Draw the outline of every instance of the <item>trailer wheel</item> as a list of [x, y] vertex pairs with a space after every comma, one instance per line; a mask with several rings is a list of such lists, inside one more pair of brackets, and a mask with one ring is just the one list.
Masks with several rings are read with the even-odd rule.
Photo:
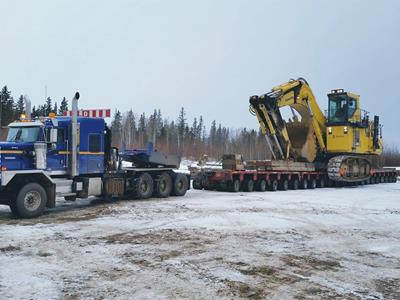
[[311, 189], [315, 189], [317, 185], [316, 179], [314, 178], [313, 177], [309, 183], [309, 188]]
[[188, 188], [188, 179], [186, 175], [178, 173], [176, 177], [174, 182], [173, 195], [177, 196], [181, 196], [185, 195]]
[[295, 178], [291, 181], [290, 185], [290, 189], [295, 190], [297, 190], [299, 187], [299, 180], [296, 178]]
[[43, 212], [45, 208], [47, 200], [46, 190], [38, 183], [29, 183], [21, 188], [13, 202], [10, 206], [12, 212], [19, 217], [26, 218], [31, 218], [40, 216]]
[[153, 193], [154, 186], [152, 177], [147, 173], [144, 173], [139, 176], [137, 183], [136, 194], [138, 198], [142, 199], [146, 199], [151, 197]]
[[279, 189], [284, 191], [288, 190], [289, 186], [289, 181], [285, 178], [281, 180], [280, 184]]
[[248, 192], [252, 192], [254, 189], [254, 181], [251, 179], [245, 179], [244, 184], [243, 182], [243, 187], [244, 191]]
[[275, 179], [273, 179], [270, 184], [269, 186], [269, 190], [272, 191], [276, 191], [278, 188], [278, 181]]
[[317, 183], [317, 187], [320, 188], [325, 188], [325, 180], [324, 178], [320, 178]]
[[301, 187], [300, 185], [301, 189], [307, 189], [308, 187], [308, 181], [305, 177], [301, 182]]
[[240, 191], [240, 181], [239, 179], [235, 179], [229, 184], [228, 188], [230, 192], [232, 192], [236, 193]]
[[172, 181], [171, 177], [168, 173], [164, 172], [163, 172], [159, 177], [155, 187], [155, 194], [156, 196], [164, 198], [169, 196], [172, 190]]
[[198, 190], [202, 190], [203, 188], [201, 181], [195, 180], [194, 179], [192, 184], [194, 189]]
[[266, 190], [267, 184], [267, 183], [265, 179], [262, 179], [258, 181], [257, 186], [257, 190], [263, 192]]

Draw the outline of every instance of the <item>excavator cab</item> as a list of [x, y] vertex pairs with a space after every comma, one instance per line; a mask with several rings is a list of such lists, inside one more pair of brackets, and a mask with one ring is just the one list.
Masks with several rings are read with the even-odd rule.
[[357, 95], [352, 93], [346, 92], [342, 89], [332, 90], [330, 94], [328, 94], [328, 108], [327, 131], [327, 149], [328, 153], [343, 153], [366, 154], [379, 154], [381, 151], [377, 135], [377, 131], [373, 128], [378, 128], [379, 124], [370, 123], [367, 114], [363, 118], [362, 115], [360, 105], [360, 97]]
[[333, 90], [328, 96], [329, 101], [328, 106], [328, 125], [349, 125], [349, 123], [355, 123], [361, 121], [361, 112], [359, 102], [359, 97], [360, 96], [345, 92], [341, 89], [339, 90]]

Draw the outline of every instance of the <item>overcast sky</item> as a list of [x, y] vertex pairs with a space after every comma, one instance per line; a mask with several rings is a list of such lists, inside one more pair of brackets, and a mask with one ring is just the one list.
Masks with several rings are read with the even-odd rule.
[[190, 120], [195, 116], [203, 115], [208, 126], [213, 118], [229, 127], [258, 127], [258, 121], [248, 113], [248, 96], [265, 93], [273, 86], [301, 76], [308, 80], [322, 108], [326, 109], [328, 92], [334, 88], [341, 88], [361, 95], [363, 108], [382, 117], [385, 142], [400, 144], [399, 122], [400, 114], [400, 1], [250, 1], [214, 0], [184, 1], [165, 0], [109, 1], [1, 1], [0, 34], [0, 86], [7, 85], [15, 97], [21, 94], [28, 94], [34, 104], [43, 103], [47, 85], [47, 94], [57, 101], [64, 96], [71, 98], [77, 89], [81, 94], [80, 108], [107, 108], [151, 113], [154, 108], [160, 108], [165, 118], [175, 119], [181, 106], [185, 106]]

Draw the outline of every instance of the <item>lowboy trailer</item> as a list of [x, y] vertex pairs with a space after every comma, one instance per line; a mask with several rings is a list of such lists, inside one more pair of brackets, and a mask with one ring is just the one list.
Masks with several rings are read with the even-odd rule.
[[199, 189], [225, 191], [235, 192], [244, 191], [248, 192], [257, 191], [270, 191], [283, 190], [310, 189], [339, 186], [373, 184], [395, 182], [397, 181], [397, 173], [395, 169], [391, 168], [384, 168], [380, 169], [371, 169], [370, 176], [367, 180], [358, 181], [357, 183], [347, 183], [335, 182], [329, 179], [326, 170], [314, 171], [278, 170], [242, 170], [222, 169], [204, 170], [199, 172], [193, 176], [193, 189]]

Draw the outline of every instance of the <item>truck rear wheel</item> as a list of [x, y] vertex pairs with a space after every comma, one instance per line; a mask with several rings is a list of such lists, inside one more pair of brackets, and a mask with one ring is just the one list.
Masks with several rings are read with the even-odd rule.
[[178, 173], [176, 176], [174, 183], [173, 194], [173, 195], [177, 196], [181, 196], [185, 195], [188, 188], [188, 179], [186, 175]]
[[168, 173], [164, 172], [159, 176], [158, 181], [155, 187], [155, 192], [156, 196], [165, 198], [169, 196], [172, 190], [172, 181], [171, 177]]
[[19, 217], [24, 218], [32, 218], [40, 216], [43, 212], [45, 208], [47, 200], [46, 190], [38, 183], [29, 183], [21, 188], [13, 202], [10, 206], [12, 212]]
[[138, 198], [142, 199], [146, 199], [151, 197], [153, 193], [154, 186], [152, 177], [147, 173], [144, 173], [139, 176], [137, 183], [137, 187], [136, 192]]

